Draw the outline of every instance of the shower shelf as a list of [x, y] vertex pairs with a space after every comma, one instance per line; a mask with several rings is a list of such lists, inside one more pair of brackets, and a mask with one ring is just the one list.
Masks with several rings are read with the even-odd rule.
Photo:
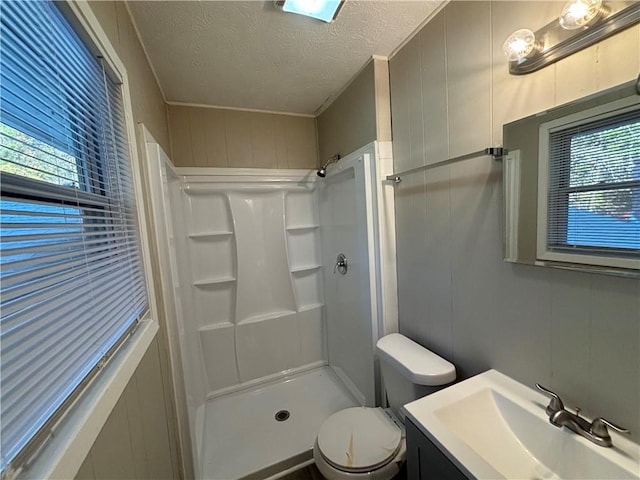
[[222, 321], [222, 322], [210, 324], [203, 326], [198, 328], [198, 332], [205, 332], [209, 331], [222, 329], [226, 328], [230, 328], [234, 326], [232, 322], [226, 321]]
[[290, 269], [291, 273], [301, 273], [318, 269], [322, 268], [322, 265], [318, 264], [314, 264], [312, 265], [305, 265], [297, 266], [293, 267]]
[[300, 306], [298, 310], [299, 312], [303, 312], [323, 307], [325, 305], [322, 303], [317, 303], [307, 304]]
[[229, 231], [214, 231], [210, 232], [204, 232], [187, 234], [189, 238], [199, 239], [203, 239], [207, 238], [214, 237], [233, 236], [233, 232]]
[[193, 285], [197, 287], [210, 285], [217, 284], [231, 283], [236, 281], [236, 278], [232, 277], [221, 277], [219, 278], [208, 279], [193, 281]]
[[312, 224], [308, 225], [294, 225], [286, 227], [287, 231], [299, 231], [312, 230], [316, 229], [320, 227], [320, 225], [316, 224]]
[[243, 325], [265, 321], [293, 315], [296, 314], [296, 310], [281, 310], [283, 311], [269, 312], [242, 319], [237, 321], [236, 325]]

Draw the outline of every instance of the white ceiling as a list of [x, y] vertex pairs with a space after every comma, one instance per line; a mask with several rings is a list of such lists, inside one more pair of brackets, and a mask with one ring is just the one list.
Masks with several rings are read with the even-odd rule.
[[304, 114], [314, 114], [331, 97], [337, 94], [354, 75], [364, 66], [372, 55], [388, 56], [440, 6], [441, 1], [365, 1], [347, 0], [335, 21], [330, 24], [279, 11], [271, 0], [237, 1], [129, 1], [130, 9], [167, 101]]

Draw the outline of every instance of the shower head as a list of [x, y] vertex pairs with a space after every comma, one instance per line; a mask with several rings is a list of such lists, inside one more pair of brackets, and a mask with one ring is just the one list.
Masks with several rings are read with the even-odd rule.
[[336, 162], [341, 158], [339, 154], [337, 153], [333, 155], [329, 157], [329, 158], [322, 167], [318, 170], [317, 171], [317, 175], [322, 178], [326, 177], [327, 170], [326, 172], [326, 170], [328, 166], [332, 163]]

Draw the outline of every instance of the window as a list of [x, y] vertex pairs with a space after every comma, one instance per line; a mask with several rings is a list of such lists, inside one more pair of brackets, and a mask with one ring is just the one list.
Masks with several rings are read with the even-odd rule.
[[630, 269], [640, 269], [640, 106], [637, 96], [541, 124], [540, 131], [538, 245], [538, 259]]
[[1, 2], [0, 61], [0, 167], [1, 275], [0, 358], [2, 367], [0, 379], [1, 471], [15, 471], [48, 435], [51, 427], [148, 310], [147, 298], [124, 113], [122, 89], [115, 73], [108, 70], [71, 26], [55, 2]]

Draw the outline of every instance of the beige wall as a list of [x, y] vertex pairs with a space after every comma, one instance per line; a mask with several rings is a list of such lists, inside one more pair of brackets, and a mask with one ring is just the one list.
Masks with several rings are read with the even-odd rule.
[[374, 66], [373, 62], [369, 62], [366, 66], [350, 84], [317, 119], [319, 143], [319, 156], [322, 164], [330, 157], [338, 152], [343, 157], [376, 139], [375, 93]]
[[169, 435], [166, 419], [167, 413], [163, 400], [162, 381], [160, 372], [158, 340], [153, 341], [104, 426], [75, 478], [79, 480], [110, 479], [170, 479], [179, 478], [178, 469], [175, 457], [170, 454]]
[[[180, 478], [182, 467], [179, 455], [178, 438], [166, 338], [166, 329], [162, 320], [162, 312], [159, 312], [160, 331], [143, 359], [93, 446], [78, 475], [79, 478], [118, 478], [122, 479], [141, 478]], [[110, 1], [98, 1], [90, 3], [92, 9], [127, 70], [134, 121], [144, 123], [158, 142], [168, 151], [170, 144], [164, 99], [140, 44], [124, 2]]]
[[171, 140], [171, 159], [177, 167], [217, 167], [314, 169], [317, 164], [317, 145], [315, 119], [309, 117], [193, 106], [169, 105], [168, 112]]
[[[400, 330], [452, 361], [463, 378], [493, 367], [532, 387], [536, 381], [557, 391], [569, 405], [580, 405], [587, 415], [601, 415], [631, 429], [636, 442], [640, 437], [640, 280], [505, 263], [502, 259], [502, 166], [486, 157], [405, 177], [396, 190], [396, 215]], [[516, 28], [539, 28], [558, 16], [563, 2], [454, 2], [439, 14], [390, 61], [392, 112], [395, 171], [399, 171], [502, 143], [502, 124], [636, 78], [640, 69], [640, 26], [634, 27], [536, 73], [519, 77], [509, 75], [501, 47], [504, 40]]]
[[91, 7], [99, 22], [126, 68], [128, 74], [134, 120], [144, 124], [165, 151], [169, 151], [169, 138], [165, 102], [139, 41], [125, 3], [121, 1], [107, 1], [99, 0], [90, 2]]
[[382, 141], [391, 141], [391, 123], [389, 77], [389, 68], [387, 60], [378, 58], [373, 58], [344, 90], [317, 118], [317, 122], [319, 145], [319, 156], [322, 164], [335, 153], [344, 156], [375, 140]]

